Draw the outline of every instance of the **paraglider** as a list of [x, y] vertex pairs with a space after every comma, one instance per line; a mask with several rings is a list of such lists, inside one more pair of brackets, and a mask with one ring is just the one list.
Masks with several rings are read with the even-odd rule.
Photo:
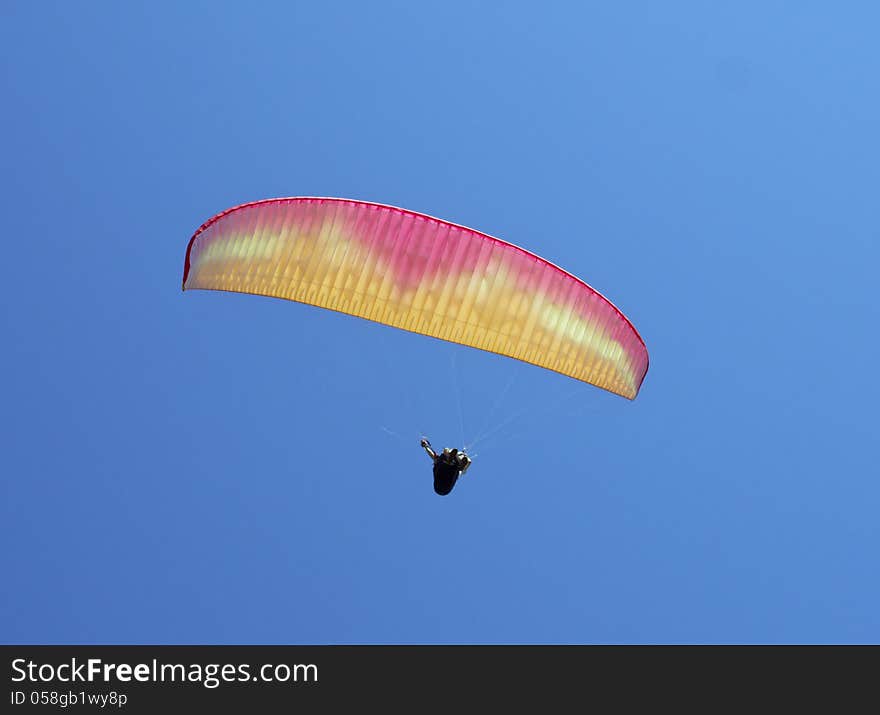
[[485, 233], [402, 208], [356, 200], [335, 198], [296, 197], [261, 200], [231, 208], [206, 221], [193, 235], [186, 250], [182, 289], [222, 290], [276, 297], [313, 305], [520, 360], [580, 380], [632, 400], [636, 398], [648, 368], [648, 354], [643, 340], [622, 312], [585, 282], [537, 255]]
[[420, 443], [422, 447], [433, 461], [434, 491], [439, 495], [444, 496], [449, 494], [460, 476], [466, 472], [472, 462], [469, 456], [462, 450], [446, 448], [438, 455], [433, 449], [427, 438], [422, 438]]

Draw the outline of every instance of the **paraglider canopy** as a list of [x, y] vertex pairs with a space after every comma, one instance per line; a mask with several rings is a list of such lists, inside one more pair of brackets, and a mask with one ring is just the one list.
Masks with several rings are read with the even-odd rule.
[[295, 197], [259, 201], [234, 207], [211, 218], [198, 229], [189, 242], [184, 265], [183, 289], [212, 289], [271, 296], [314, 305], [521, 360], [581, 380], [634, 400], [649, 366], [645, 344], [629, 320], [610, 301], [581, 280], [533, 253], [484, 233], [409, 210], [351, 199]]

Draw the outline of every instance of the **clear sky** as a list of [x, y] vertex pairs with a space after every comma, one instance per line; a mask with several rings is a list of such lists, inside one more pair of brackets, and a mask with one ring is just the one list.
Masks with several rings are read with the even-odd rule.
[[[0, 549], [0, 641], [12, 643], [722, 643], [880, 642], [880, 471], [877, 466], [878, 188], [880, 181], [880, 13], [875, 2], [585, 3], [32, 3], [21, 0], [0, 8], [3, 251]], [[264, 197], [338, 196], [398, 205], [476, 228], [536, 252], [592, 284], [625, 312], [646, 340], [652, 365], [635, 402], [529, 365], [307, 306], [251, 296], [179, 290], [187, 240], [202, 221], [230, 206]], [[457, 446], [483, 432], [474, 464], [449, 497], [435, 496], [420, 434], [439, 446]]]

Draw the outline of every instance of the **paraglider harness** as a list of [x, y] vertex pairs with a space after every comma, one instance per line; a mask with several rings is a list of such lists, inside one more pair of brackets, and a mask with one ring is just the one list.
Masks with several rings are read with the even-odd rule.
[[446, 495], [450, 493], [460, 475], [468, 469], [472, 460], [463, 450], [445, 448], [439, 456], [432, 448], [428, 440], [424, 437], [421, 441], [421, 445], [434, 462], [434, 489], [437, 494]]

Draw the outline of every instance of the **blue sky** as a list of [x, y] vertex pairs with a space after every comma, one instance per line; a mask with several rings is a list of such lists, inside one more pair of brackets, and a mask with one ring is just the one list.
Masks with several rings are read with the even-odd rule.
[[[3, 352], [0, 641], [10, 643], [806, 643], [880, 641], [880, 542], [876, 420], [878, 398], [877, 209], [880, 50], [875, 3], [735, 3], [435, 3], [142, 3], [5, 3], [0, 13], [4, 217]], [[521, 363], [298, 304], [249, 296], [179, 290], [184, 254], [190, 234], [212, 214], [248, 200], [295, 195], [341, 196], [404, 206], [491, 233], [547, 257], [602, 291], [628, 315], [647, 342], [652, 366], [635, 403]], [[474, 465], [447, 499], [435, 496], [419, 435], [452, 447], [482, 431]]]

